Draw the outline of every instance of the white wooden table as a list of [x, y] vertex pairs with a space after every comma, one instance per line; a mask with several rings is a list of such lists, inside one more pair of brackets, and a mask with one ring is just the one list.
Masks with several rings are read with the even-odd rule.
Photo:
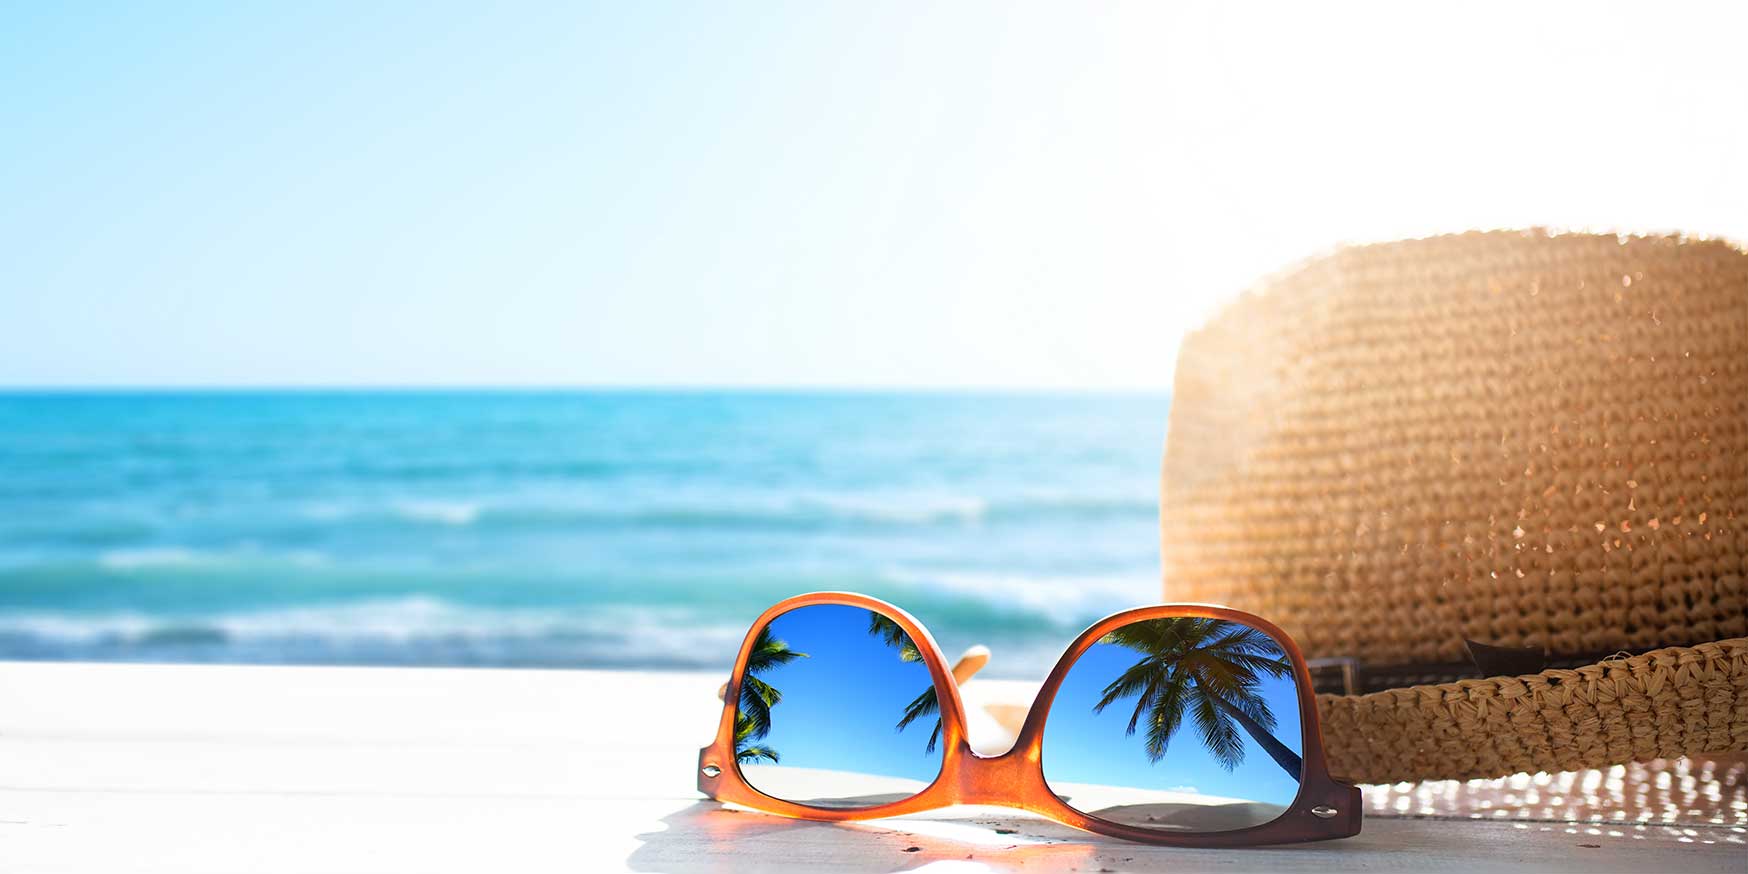
[[1113, 841], [1005, 810], [977, 809], [851, 825], [808, 823], [722, 808], [696, 795], [692, 768], [718, 714], [716, 675], [615, 672], [155, 666], [0, 663], [0, 872], [231, 872], [900, 870], [955, 871], [1247, 870], [1598, 871], [1748, 871], [1743, 827], [1603, 827], [1496, 821], [1369, 818], [1362, 836], [1346, 841], [1255, 850], [1187, 851]]

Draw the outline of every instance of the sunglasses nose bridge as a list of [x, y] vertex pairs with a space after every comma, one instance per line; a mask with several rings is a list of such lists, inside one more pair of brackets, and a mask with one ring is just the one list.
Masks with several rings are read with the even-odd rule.
[[961, 751], [958, 769], [957, 802], [961, 804], [1020, 807], [1024, 799], [1032, 797], [1043, 788], [1036, 751], [1016, 749], [996, 757], [982, 758], [964, 747]]

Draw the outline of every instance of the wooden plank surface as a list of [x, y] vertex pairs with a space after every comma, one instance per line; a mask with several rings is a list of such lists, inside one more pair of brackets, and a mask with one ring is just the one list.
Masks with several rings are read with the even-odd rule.
[[1343, 842], [1241, 851], [1195, 851], [1150, 847], [1106, 839], [1000, 809], [969, 809], [855, 825], [807, 823], [721, 808], [695, 794], [691, 769], [717, 718], [716, 676], [678, 673], [89, 665], [0, 663], [0, 872], [556, 871], [1092, 871], [1107, 870], [1744, 871], [1748, 866], [1742, 826], [1576, 825], [1569, 823], [1369, 818], [1363, 835]]

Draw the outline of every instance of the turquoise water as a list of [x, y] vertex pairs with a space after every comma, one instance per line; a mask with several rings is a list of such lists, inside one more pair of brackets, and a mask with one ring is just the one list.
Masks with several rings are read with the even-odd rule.
[[1156, 474], [1169, 401], [1163, 396], [1109, 395], [483, 391], [395, 392], [0, 393], [0, 658], [518, 666], [721, 667], [761, 608], [791, 593], [851, 589], [893, 599], [927, 624], [950, 655], [977, 641], [996, 649], [995, 674], [1040, 674], [1086, 621], [1115, 609], [1157, 599]]

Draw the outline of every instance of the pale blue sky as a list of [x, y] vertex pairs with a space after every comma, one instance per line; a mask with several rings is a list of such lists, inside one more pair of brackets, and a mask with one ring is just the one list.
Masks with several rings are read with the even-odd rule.
[[545, 3], [0, 3], [0, 384], [618, 384], [1168, 386], [1178, 337], [1250, 281], [1339, 242], [1519, 224], [1663, 230], [1748, 238], [1748, 57], [1737, 43], [1748, 22], [1730, 6], [1475, 5], [1284, 8], [1163, 4]]

